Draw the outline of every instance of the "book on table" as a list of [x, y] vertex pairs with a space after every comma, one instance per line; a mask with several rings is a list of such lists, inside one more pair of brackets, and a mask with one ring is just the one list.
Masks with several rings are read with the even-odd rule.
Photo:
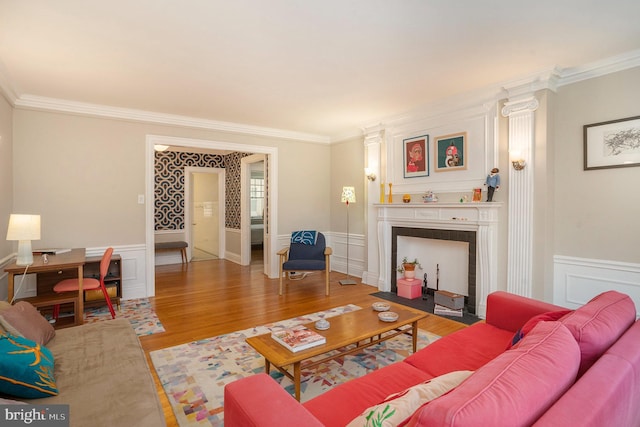
[[293, 352], [296, 352], [310, 348], [326, 343], [326, 338], [314, 331], [304, 326], [300, 325], [295, 327], [273, 332], [271, 336], [274, 340], [288, 349]]

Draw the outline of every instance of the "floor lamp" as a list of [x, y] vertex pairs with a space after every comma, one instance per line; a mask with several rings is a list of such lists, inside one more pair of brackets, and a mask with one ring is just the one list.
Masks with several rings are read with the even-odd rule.
[[353, 187], [345, 186], [342, 191], [341, 200], [342, 203], [346, 203], [347, 211], [347, 279], [341, 280], [339, 281], [340, 285], [355, 285], [356, 283], [354, 280], [348, 279], [349, 275], [349, 203], [356, 203], [355, 188]]

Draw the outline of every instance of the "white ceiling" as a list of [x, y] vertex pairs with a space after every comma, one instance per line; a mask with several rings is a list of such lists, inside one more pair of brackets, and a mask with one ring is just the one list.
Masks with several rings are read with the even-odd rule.
[[0, 89], [11, 99], [36, 96], [321, 135], [333, 140], [359, 132], [362, 127], [454, 96], [511, 81], [556, 67], [571, 68], [640, 49], [639, 0], [507, 0], [243, 0], [0, 0]]

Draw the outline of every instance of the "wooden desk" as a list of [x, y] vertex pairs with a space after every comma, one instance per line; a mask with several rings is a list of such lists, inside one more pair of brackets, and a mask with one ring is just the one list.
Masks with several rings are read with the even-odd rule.
[[[49, 272], [68, 269], [77, 269], [77, 273], [79, 282], [78, 298], [75, 315], [75, 323], [79, 325], [83, 323], [84, 298], [83, 297], [83, 271], [86, 258], [86, 252], [85, 248], [76, 248], [69, 252], [57, 255], [48, 255], [48, 263], [44, 263], [41, 256], [34, 256], [34, 261], [32, 265], [28, 266], [26, 274], [35, 273]], [[14, 296], [14, 276], [24, 274], [26, 266], [19, 266], [13, 263], [4, 268], [8, 275], [8, 299], [10, 303]], [[56, 304], [56, 300], [52, 297], [51, 305]]]

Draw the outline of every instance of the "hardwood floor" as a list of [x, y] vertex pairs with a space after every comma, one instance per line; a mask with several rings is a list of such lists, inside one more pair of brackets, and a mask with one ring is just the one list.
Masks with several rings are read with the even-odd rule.
[[[285, 281], [285, 294], [278, 297], [278, 279], [267, 279], [262, 270], [262, 265], [243, 266], [224, 260], [212, 260], [162, 266], [156, 267], [156, 296], [150, 300], [166, 332], [142, 337], [140, 339], [157, 386], [168, 426], [178, 426], [162, 387], [158, 380], [149, 358], [149, 352], [168, 347], [323, 310], [351, 303], [364, 307], [381, 300], [370, 295], [378, 289], [364, 284], [341, 286], [338, 281], [345, 278], [345, 274], [333, 272], [330, 277], [331, 296], [324, 296], [324, 281], [322, 272], [314, 272], [301, 281]], [[432, 315], [419, 323], [420, 328], [444, 336], [463, 328], [464, 324]]]

